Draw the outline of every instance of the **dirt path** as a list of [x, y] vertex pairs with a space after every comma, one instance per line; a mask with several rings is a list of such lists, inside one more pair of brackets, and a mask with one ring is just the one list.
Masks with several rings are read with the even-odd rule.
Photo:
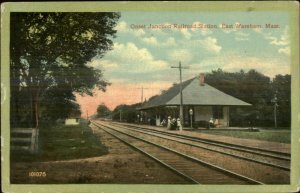
[[[140, 153], [131, 149], [121, 142], [102, 131], [94, 128], [95, 133], [100, 139], [104, 145], [108, 148], [109, 154], [104, 156], [91, 158], [74, 160], [45, 162], [25, 163], [11, 163], [11, 183], [36, 183], [40, 184], [47, 183], [55, 184], [70, 183], [99, 183], [144, 184], [183, 184], [188, 183], [179, 176], [178, 176], [151, 159], [144, 156]], [[45, 172], [47, 176], [29, 176], [29, 172]]]

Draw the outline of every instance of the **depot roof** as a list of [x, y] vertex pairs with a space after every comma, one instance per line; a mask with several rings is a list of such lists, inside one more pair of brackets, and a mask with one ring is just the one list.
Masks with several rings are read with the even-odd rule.
[[[183, 82], [182, 83], [183, 101], [183, 105], [203, 105], [218, 106], [216, 105], [225, 106], [250, 106], [252, 105], [241, 100], [227, 94], [211, 86], [206, 83], [202, 83], [204, 84], [200, 86], [199, 79], [196, 77]], [[175, 106], [180, 105], [180, 85], [176, 84], [164, 93], [153, 98], [144, 104], [140, 109], [145, 109], [157, 107], [162, 106]]]

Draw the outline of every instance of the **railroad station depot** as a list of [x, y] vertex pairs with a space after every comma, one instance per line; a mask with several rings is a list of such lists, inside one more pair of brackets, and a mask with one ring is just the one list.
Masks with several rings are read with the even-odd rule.
[[[216, 127], [229, 126], [230, 116], [229, 118], [230, 107], [234, 107], [250, 106], [252, 105], [227, 94], [207, 84], [204, 79], [204, 74], [200, 74], [200, 76], [182, 82], [183, 106], [183, 122], [186, 126], [193, 122], [203, 123], [211, 121], [211, 118]], [[162, 121], [167, 119], [170, 115], [173, 118], [178, 118], [179, 114], [180, 100], [180, 85], [176, 84], [161, 95], [154, 97], [142, 105], [143, 106], [139, 109], [144, 117], [155, 117], [155, 122], [154, 124], [158, 126], [161, 125]]]

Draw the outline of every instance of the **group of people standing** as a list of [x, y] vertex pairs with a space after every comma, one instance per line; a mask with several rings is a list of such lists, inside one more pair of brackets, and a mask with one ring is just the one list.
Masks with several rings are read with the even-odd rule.
[[[161, 126], [167, 126], [167, 129], [172, 130], [182, 130], [182, 126], [180, 120], [180, 118], [175, 119], [177, 118], [174, 117], [173, 119], [171, 116], [168, 116], [168, 120], [164, 119], [163, 120], [160, 125]], [[213, 119], [214, 118], [210, 118], [210, 119], [207, 123], [207, 129], [209, 129], [213, 127], [215, 127], [215, 125]]]
[[182, 130], [182, 126], [180, 120], [180, 118], [175, 119], [177, 118], [173, 117], [175, 118], [171, 118], [171, 116], [168, 116], [168, 120], [166, 121], [164, 118], [162, 122], [161, 121], [161, 126], [168, 126], [166, 127], [170, 130]]

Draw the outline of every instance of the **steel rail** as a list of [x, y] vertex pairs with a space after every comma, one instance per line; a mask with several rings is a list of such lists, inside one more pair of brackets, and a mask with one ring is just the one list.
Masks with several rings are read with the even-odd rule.
[[187, 175], [181, 172], [175, 168], [159, 159], [153, 156], [145, 151], [130, 143], [125, 140], [124, 140], [116, 135], [110, 132], [105, 129], [101, 128], [101, 126], [97, 125], [94, 123], [92, 123], [96, 126], [100, 128], [104, 131], [108, 133], [118, 139], [122, 142], [131, 147], [137, 150], [143, 154], [153, 159], [160, 164], [161, 164], [168, 169], [169, 169], [177, 174], [181, 176], [187, 180], [195, 184], [201, 184], [198, 181]]
[[[113, 122], [114, 123], [119, 125], [128, 126], [134, 127], [138, 129], [141, 129], [157, 133], [162, 133], [169, 136], [175, 136], [182, 139], [189, 139], [189, 140], [203, 143], [231, 149], [235, 150], [242, 151], [265, 156], [279, 159], [286, 160], [290, 161], [290, 157], [282, 157], [285, 156], [290, 156], [290, 154], [288, 153], [281, 152], [269, 150], [258, 148], [253, 147], [245, 146], [234, 144], [206, 139], [178, 134], [174, 133], [170, 133], [165, 131], [161, 131], [133, 125]], [[274, 154], [269, 154], [272, 153]], [[276, 154], [278, 155], [273, 155]]]
[[[230, 153], [223, 151], [214, 149], [207, 147], [205, 147], [198, 145], [186, 142], [181, 141], [174, 139], [169, 138], [165, 136], [162, 136], [165, 134], [151, 133], [151, 130], [149, 134], [147, 131], [141, 131], [136, 129], [125, 127], [123, 125], [123, 128], [131, 130], [137, 132], [145, 134], [150, 135], [161, 138], [177, 142], [183, 144], [192, 146], [219, 153], [237, 158], [253, 162], [269, 166], [277, 168], [288, 171], [290, 171], [290, 168], [272, 163], [267, 162], [250, 158], [249, 158], [231, 153]], [[244, 151], [240, 150], [238, 150], [242, 152]], [[119, 126], [120, 128], [122, 127], [120, 126]]]
[[247, 182], [250, 182], [256, 184], [264, 184], [264, 183], [248, 177], [237, 173], [226, 169], [215, 165], [204, 161], [194, 157], [184, 154], [170, 148], [160, 145], [154, 143], [138, 137], [132, 135], [118, 130], [110, 126], [105, 125], [98, 123], [92, 122], [94, 125], [100, 128], [103, 127], [110, 129], [122, 134], [136, 139], [155, 146], [169, 151], [188, 159], [196, 163], [207, 166], [222, 173], [238, 178]]

